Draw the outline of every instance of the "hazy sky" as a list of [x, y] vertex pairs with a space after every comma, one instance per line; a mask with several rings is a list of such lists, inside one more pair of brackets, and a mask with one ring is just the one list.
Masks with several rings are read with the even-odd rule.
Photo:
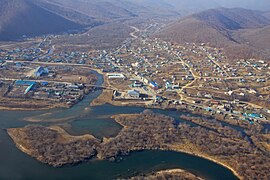
[[[157, 5], [162, 6], [170, 5], [174, 7], [179, 10], [183, 10], [183, 8], [192, 9], [202, 10], [211, 8], [220, 7], [238, 7], [250, 9], [266, 10], [270, 10], [270, 0], [55, 0], [58, 1], [63, 2], [67, 1], [74, 2], [84, 2], [95, 3], [105, 1], [116, 3], [116, 4], [121, 2], [122, 3], [131, 2], [137, 4], [150, 6]], [[55, 1], [53, 0], [46, 0], [49, 1]]]
[[172, 5], [177, 8], [181, 8], [181, 9], [185, 7], [188, 8], [202, 9], [206, 9], [216, 7], [239, 7], [251, 9], [268, 10], [270, 10], [270, 0], [119, 0], [122, 1], [126, 1], [144, 3], [162, 3], [166, 3]]
[[228, 7], [233, 6], [231, 7], [236, 6], [250, 8], [266, 9], [270, 9], [270, 0], [214, 0], [224, 6], [230, 6]]

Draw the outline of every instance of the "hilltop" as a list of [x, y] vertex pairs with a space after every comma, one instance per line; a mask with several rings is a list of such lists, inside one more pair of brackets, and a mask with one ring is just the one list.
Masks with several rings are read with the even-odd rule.
[[219, 8], [217, 9], [212, 9], [191, 15], [169, 25], [156, 34], [155, 36], [167, 40], [179, 43], [207, 43], [213, 46], [225, 48], [229, 53], [228, 54], [232, 57], [240, 57], [267, 56], [268, 49], [266, 42], [270, 42], [269, 29], [270, 21], [262, 12], [237, 8]]

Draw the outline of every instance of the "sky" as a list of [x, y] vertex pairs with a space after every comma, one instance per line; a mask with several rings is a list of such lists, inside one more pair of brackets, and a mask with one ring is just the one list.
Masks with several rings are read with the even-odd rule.
[[237, 7], [250, 9], [263, 10], [270, 10], [270, 0], [118, 0], [121, 1], [127, 1], [143, 3], [161, 3], [168, 4], [172, 5], [178, 9], [186, 8], [201, 9], [206, 9], [218, 7]]

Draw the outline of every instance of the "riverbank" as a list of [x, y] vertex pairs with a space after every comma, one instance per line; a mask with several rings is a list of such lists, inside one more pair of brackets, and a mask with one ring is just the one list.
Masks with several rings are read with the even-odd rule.
[[59, 108], [68, 108], [69, 106], [67, 104], [59, 102], [49, 101], [34, 100], [28, 99], [21, 99], [5, 98], [1, 97], [0, 100], [0, 110], [16, 111], [20, 110], [21, 111], [42, 110], [45, 110]]
[[176, 145], [171, 145], [170, 150], [173, 151], [186, 153], [192, 155], [199, 157], [204, 158], [211, 161], [223, 166], [224, 167], [228, 169], [233, 172], [233, 173], [238, 179], [243, 180], [244, 178], [238, 174], [238, 172], [230, 166], [225, 163], [221, 160], [218, 159], [202, 153], [203, 152], [192, 152], [187, 150], [183, 150], [185, 149], [179, 145], [180, 146]]
[[201, 178], [189, 172], [182, 169], [170, 169], [168, 170], [164, 170], [156, 172], [149, 174], [137, 176], [129, 178], [129, 180], [153, 180], [157, 179], [161, 180], [174, 179], [199, 180], [203, 180], [203, 178]]
[[8, 111], [38, 111], [47, 110], [59, 108], [69, 108], [72, 106], [64, 105], [53, 105], [49, 107], [38, 108], [40, 107], [32, 108], [16, 108], [18, 107], [12, 108], [8, 107], [0, 106], [0, 112], [1, 110]]

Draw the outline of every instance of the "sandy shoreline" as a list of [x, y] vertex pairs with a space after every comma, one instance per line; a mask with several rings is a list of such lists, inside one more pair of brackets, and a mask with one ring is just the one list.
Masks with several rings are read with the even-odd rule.
[[158, 179], [182, 179], [199, 180], [205, 180], [199, 176], [188, 171], [180, 168], [176, 168], [174, 169], [167, 169], [161, 170], [154, 172], [146, 174], [136, 176], [126, 179], [133, 180], [142, 180], [149, 179], [153, 180]]
[[46, 110], [53, 109], [56, 107], [48, 108], [14, 108], [2, 107], [1, 105], [0, 110], [11, 111], [33, 111], [38, 110], [36, 111], [41, 110]]
[[175, 149], [169, 149], [172, 151], [184, 153], [196, 156], [202, 158], [209, 160], [217, 164], [221, 165], [226, 168], [230, 170], [237, 178], [241, 180], [243, 179], [233, 168], [228, 165], [227, 165], [224, 163], [209, 156], [197, 153], [194, 153], [183, 150]]
[[55, 106], [51, 106], [42, 108], [12, 108], [8, 107], [0, 106], [0, 110], [11, 111], [34, 111], [49, 110], [59, 108], [70, 108], [70, 106], [64, 105], [53, 105]]

